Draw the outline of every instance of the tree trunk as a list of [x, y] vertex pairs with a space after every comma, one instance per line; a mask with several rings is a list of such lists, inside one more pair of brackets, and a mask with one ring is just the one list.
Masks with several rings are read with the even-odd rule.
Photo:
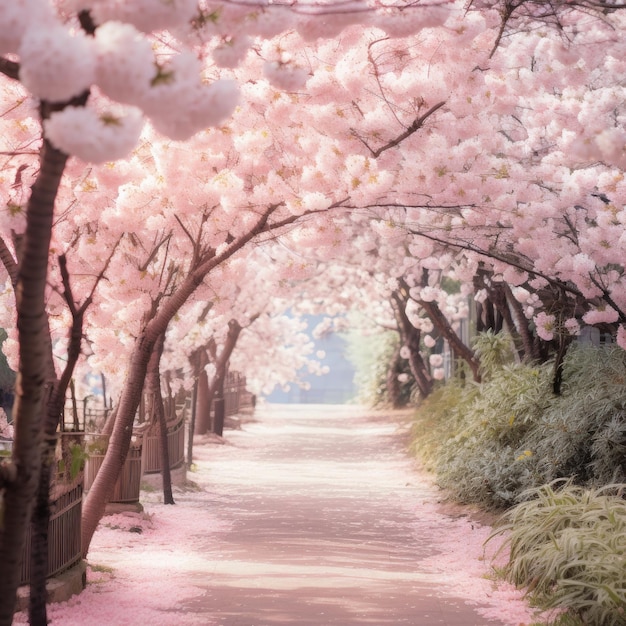
[[[243, 328], [236, 320], [230, 320], [228, 326], [228, 332], [223, 346], [221, 351], [217, 357], [215, 362], [216, 372], [214, 377], [209, 386], [208, 395], [208, 401], [212, 406], [214, 400], [224, 400], [223, 391], [230, 358], [236, 346], [238, 339]], [[218, 417], [216, 408], [213, 417], [213, 425], [212, 432], [221, 436], [223, 434], [224, 414], [225, 407], [222, 407], [220, 415]]]
[[408, 294], [397, 291], [392, 294], [392, 303], [402, 342], [409, 349], [409, 364], [410, 368], [419, 390], [422, 398], [426, 398], [431, 393], [433, 386], [433, 380], [420, 352], [421, 331], [412, 325], [406, 313], [406, 307]]
[[523, 360], [539, 360], [539, 355], [535, 341], [529, 326], [528, 320], [524, 314], [522, 305], [515, 297], [509, 286], [505, 284], [505, 291], [507, 302], [512, 312], [512, 314], [522, 345], [522, 349], [519, 354]]
[[198, 390], [198, 380], [196, 380], [193, 387], [191, 403], [191, 411], [187, 447], [187, 467], [191, 468], [193, 461], [193, 440], [195, 432], [196, 414], [196, 406]]
[[164, 504], [175, 504], [173, 497], [169, 454], [167, 425], [161, 388], [160, 361], [163, 351], [165, 338], [164, 334], [159, 337], [155, 345], [150, 359], [146, 381], [146, 388], [149, 398], [151, 424], [157, 424], [159, 431], [159, 444], [161, 459], [161, 467]]
[[480, 375], [479, 373], [480, 363], [471, 349], [462, 342], [460, 338], [451, 326], [448, 320], [441, 311], [436, 302], [427, 302], [419, 300], [419, 303], [426, 313], [441, 336], [446, 339], [455, 357], [464, 360], [471, 369], [473, 377], [476, 382], [480, 382]]
[[20, 349], [20, 358], [16, 388], [14, 444], [12, 458], [14, 473], [11, 480], [5, 480], [0, 485], [4, 490], [4, 516], [0, 539], [0, 626], [10, 626], [16, 605], [16, 597], [26, 533], [34, 504], [41, 470], [42, 421], [44, 388], [47, 375], [45, 290], [55, 199], [68, 157], [54, 149], [44, 138], [40, 161], [40, 172], [33, 186], [26, 212], [26, 225], [16, 291], [17, 324]]
[[387, 400], [389, 404], [393, 409], [397, 409], [401, 408], [402, 404], [400, 397], [400, 384], [398, 377], [401, 372], [399, 365], [400, 363], [400, 345], [394, 351], [393, 355], [388, 365], [386, 381], [386, 390]]
[[187, 276], [179, 288], [161, 307], [153, 318], [147, 322], [137, 338], [131, 355], [126, 381], [121, 394], [106, 453], [103, 462], [83, 503], [81, 538], [83, 556], [87, 555], [90, 543], [111, 496], [127, 455], [132, 438], [134, 418], [141, 401], [144, 383], [151, 354], [160, 335], [166, 332], [168, 324], [203, 280], [212, 265], [204, 265]]
[[150, 358], [157, 336], [152, 336], [147, 327], [138, 339], [133, 351], [127, 379], [123, 389], [105, 456], [101, 466], [84, 501], [82, 518], [81, 539], [83, 556], [86, 557], [91, 540], [99, 522], [103, 515], [127, 456], [132, 438], [134, 417], [139, 406]]
[[205, 350], [201, 350], [199, 358], [200, 360], [199, 371], [197, 381], [197, 389], [195, 409], [196, 413], [195, 434], [202, 435], [208, 432], [210, 425], [210, 417], [211, 407], [209, 397], [209, 382], [207, 373], [205, 368], [208, 363], [208, 358]]

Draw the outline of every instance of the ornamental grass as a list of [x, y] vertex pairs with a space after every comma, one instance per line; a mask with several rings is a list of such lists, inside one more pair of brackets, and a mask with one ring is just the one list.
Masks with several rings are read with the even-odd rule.
[[491, 537], [502, 534], [506, 537], [502, 548], [509, 547], [510, 553], [508, 565], [504, 569], [504, 577], [517, 586], [527, 588], [532, 603], [545, 609], [558, 609], [552, 623], [562, 625], [617, 626], [626, 624], [626, 502], [624, 498], [626, 483], [609, 485], [596, 489], [587, 489], [559, 480], [524, 493], [525, 500], [505, 513], [502, 522]]

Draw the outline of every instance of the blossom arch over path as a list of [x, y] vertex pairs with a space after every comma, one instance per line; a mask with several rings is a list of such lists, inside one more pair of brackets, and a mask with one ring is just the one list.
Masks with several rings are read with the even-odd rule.
[[[47, 268], [60, 250], [66, 252], [74, 290], [80, 293], [84, 280], [100, 274], [112, 248], [118, 245], [104, 284], [95, 295], [90, 330], [95, 354], [113, 350], [112, 336], [130, 364], [107, 461], [85, 508], [85, 551], [127, 451], [130, 429], [151, 349], [188, 300], [206, 289], [224, 304], [228, 298], [217, 279], [221, 266], [244, 256], [250, 243], [266, 242], [280, 232], [285, 248], [351, 252], [348, 221], [368, 211], [376, 234], [395, 224], [449, 249], [443, 256], [422, 243], [407, 242], [407, 250], [429, 270], [449, 271], [468, 284], [478, 262], [489, 264], [495, 278], [516, 286], [529, 318], [543, 310], [544, 337], [557, 322], [574, 331], [573, 317], [555, 315], [541, 298], [546, 283], [566, 292], [590, 323], [611, 324], [620, 344], [626, 345], [623, 256], [624, 188], [623, 14], [619, 6], [566, 5], [552, 13], [538, 4], [521, 5], [514, 15], [497, 5], [443, 3], [397, 8], [356, 2], [321, 7], [314, 5], [210, 5], [187, 0], [165, 3], [154, 0], [49, 3], [45, 0], [3, 1], [0, 29], [1, 113], [3, 166], [0, 258], [17, 285], [17, 325], [13, 319], [13, 285], [5, 291], [5, 326], [17, 329], [20, 357], [14, 462], [1, 465], [0, 480], [7, 506], [0, 553], [10, 565], [0, 576], [0, 597], [8, 598], [0, 623], [9, 620], [21, 546], [41, 463], [39, 452], [44, 381], [58, 385], [37, 350], [47, 342], [47, 324], [61, 331], [68, 313], [47, 287]], [[289, 259], [276, 278], [289, 281], [307, 276], [314, 266]], [[55, 269], [49, 283], [64, 291]]]

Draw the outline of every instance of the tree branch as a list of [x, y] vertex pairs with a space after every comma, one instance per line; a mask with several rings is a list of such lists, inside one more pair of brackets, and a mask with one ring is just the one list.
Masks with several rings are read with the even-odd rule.
[[17, 283], [18, 265], [16, 260], [7, 245], [3, 237], [0, 236], [0, 260], [5, 268], [10, 278], [12, 285], [15, 291]]
[[438, 110], [446, 104], [445, 100], [433, 105], [433, 106], [421, 116], [417, 117], [404, 132], [386, 144], [375, 150], [369, 146], [369, 144], [354, 130], [352, 130], [353, 135], [362, 142], [364, 146], [368, 149], [374, 158], [376, 158], [386, 151], [393, 148], [422, 128], [424, 123]]
[[0, 57], [0, 72], [10, 78], [15, 80], [19, 80], [19, 63], [9, 60], [4, 57]]

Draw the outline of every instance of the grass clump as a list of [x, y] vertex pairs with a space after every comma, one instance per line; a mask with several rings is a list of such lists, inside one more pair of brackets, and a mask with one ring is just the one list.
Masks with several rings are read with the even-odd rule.
[[608, 485], [598, 489], [587, 489], [574, 485], [569, 481], [556, 481], [525, 493], [526, 500], [507, 511], [494, 535], [505, 534], [505, 544], [510, 550], [510, 560], [503, 573], [507, 579], [518, 586], [526, 588], [533, 603], [545, 609], [558, 609], [553, 623], [562, 625], [617, 626], [626, 624], [626, 502], [623, 497], [626, 484]]

